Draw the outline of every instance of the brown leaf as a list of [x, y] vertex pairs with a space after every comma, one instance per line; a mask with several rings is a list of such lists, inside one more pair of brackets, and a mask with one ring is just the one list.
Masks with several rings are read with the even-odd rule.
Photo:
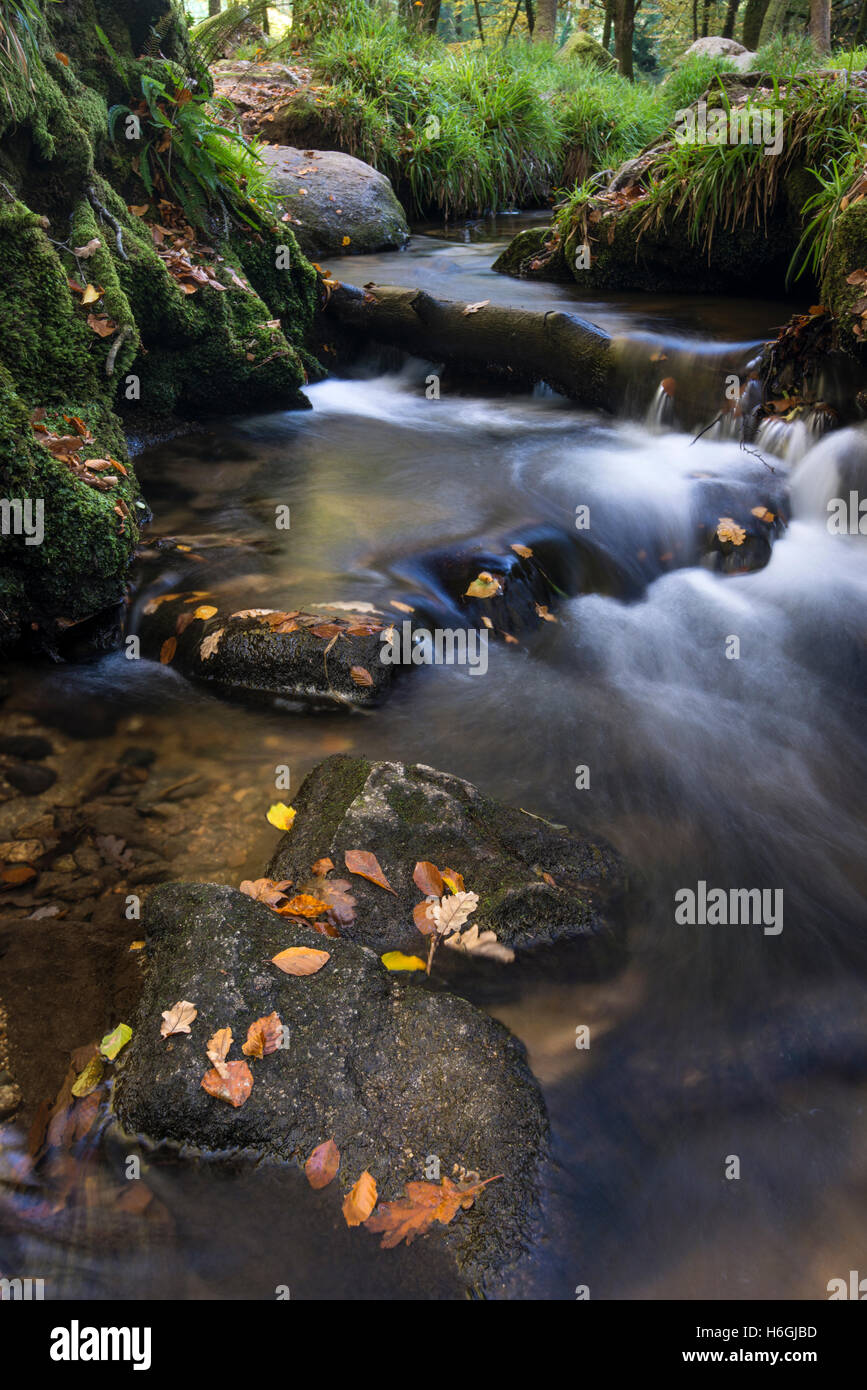
[[425, 935], [431, 935], [435, 930], [435, 923], [431, 911], [434, 904], [426, 901], [414, 905], [413, 913], [413, 918], [417, 929]]
[[397, 895], [385, 876], [374, 854], [370, 852], [357, 850], [345, 851], [345, 866], [349, 872], [365, 878], [388, 891]]
[[383, 1234], [381, 1248], [394, 1248], [403, 1240], [410, 1245], [416, 1236], [423, 1234], [436, 1222], [448, 1225], [460, 1209], [468, 1209], [488, 1183], [498, 1180], [498, 1176], [473, 1184], [456, 1184], [444, 1175], [440, 1184], [418, 1181], [405, 1184], [405, 1200], [382, 1203], [365, 1223], [367, 1230]]
[[351, 678], [356, 685], [361, 687], [368, 688], [374, 685], [373, 677], [367, 669], [359, 666], [353, 666], [350, 670], [350, 674]]
[[532, 549], [524, 545], [518, 544], [512, 544], [510, 548], [515, 553], [522, 558], [529, 558], [533, 556], [533, 552]]
[[417, 861], [413, 873], [413, 880], [421, 893], [427, 897], [434, 896], [438, 898], [443, 896], [445, 889], [442, 876], [436, 865], [429, 861]]
[[181, 1033], [190, 1034], [190, 1025], [197, 1016], [197, 1009], [190, 1001], [180, 1000], [170, 1009], [162, 1012], [163, 1021], [160, 1028], [161, 1036], [165, 1038], [171, 1035]]
[[249, 1025], [246, 1042], [242, 1046], [242, 1051], [245, 1055], [260, 1058], [270, 1054], [277, 1050], [280, 1046], [283, 1034], [281, 1020], [275, 1011], [269, 1015], [260, 1018]]
[[310, 1155], [305, 1165], [305, 1173], [312, 1189], [319, 1190], [329, 1185], [338, 1172], [340, 1161], [340, 1152], [333, 1140], [329, 1139], [315, 1148]]
[[329, 858], [324, 857], [319, 859], [313, 864], [311, 872], [316, 876], [324, 876], [334, 868], [333, 861]]
[[290, 947], [279, 953], [272, 959], [272, 963], [285, 973], [295, 976], [307, 976], [317, 973], [327, 962], [330, 958], [330, 952], [323, 951], [307, 947]]
[[468, 304], [462, 311], [463, 316], [473, 315], [489, 304], [490, 300], [489, 299], [484, 301], [480, 301], [472, 304]]
[[329, 909], [329, 903], [311, 895], [302, 893], [294, 897], [279, 909], [282, 914], [296, 916], [314, 918], [326, 913]]
[[211, 1096], [225, 1101], [237, 1108], [244, 1104], [252, 1091], [253, 1077], [248, 1064], [239, 1060], [225, 1064], [226, 1074], [222, 1075], [216, 1068], [208, 1071], [202, 1079], [201, 1085]]
[[105, 337], [115, 334], [118, 330], [118, 325], [110, 319], [104, 316], [98, 316], [92, 313], [87, 316], [87, 323], [98, 336]]
[[275, 910], [286, 901], [287, 895], [285, 890], [292, 886], [292, 880], [277, 882], [268, 878], [261, 878], [254, 881], [242, 881], [239, 890], [254, 899], [262, 902]]
[[377, 1189], [375, 1181], [370, 1173], [365, 1170], [346, 1196], [343, 1203], [343, 1213], [347, 1226], [354, 1227], [362, 1224], [369, 1218], [375, 1207], [377, 1198]]
[[160, 664], [170, 664], [175, 655], [177, 647], [177, 638], [173, 636], [165, 640], [162, 645], [160, 651]]
[[224, 1027], [216, 1032], [208, 1041], [206, 1050], [208, 1059], [219, 1074], [224, 1077], [228, 1074], [225, 1060], [232, 1044], [233, 1038], [231, 1027]]

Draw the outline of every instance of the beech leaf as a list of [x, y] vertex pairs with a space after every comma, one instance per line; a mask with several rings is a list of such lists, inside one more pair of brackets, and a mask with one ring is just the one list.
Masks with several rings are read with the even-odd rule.
[[397, 895], [385, 876], [374, 854], [365, 851], [355, 850], [345, 851], [345, 866], [349, 872], [363, 877], [390, 892]]
[[346, 1196], [343, 1203], [343, 1213], [347, 1225], [353, 1227], [363, 1224], [370, 1216], [374, 1209], [377, 1199], [377, 1188], [376, 1183], [371, 1174], [365, 1170]]
[[334, 1141], [330, 1139], [314, 1148], [305, 1165], [305, 1172], [310, 1186], [316, 1190], [320, 1190], [329, 1185], [338, 1172], [340, 1161], [340, 1152]]
[[190, 1025], [197, 1016], [197, 1008], [190, 1001], [180, 1000], [170, 1009], [162, 1012], [163, 1021], [160, 1028], [161, 1037], [166, 1037], [179, 1033], [191, 1033]]
[[211, 1096], [225, 1101], [237, 1108], [244, 1104], [252, 1091], [253, 1077], [248, 1064], [244, 1061], [237, 1060], [225, 1064], [225, 1075], [215, 1068], [207, 1072], [201, 1081], [201, 1085]]
[[285, 973], [295, 976], [307, 976], [317, 973], [327, 962], [330, 958], [330, 952], [307, 947], [289, 947], [272, 958], [272, 963]]

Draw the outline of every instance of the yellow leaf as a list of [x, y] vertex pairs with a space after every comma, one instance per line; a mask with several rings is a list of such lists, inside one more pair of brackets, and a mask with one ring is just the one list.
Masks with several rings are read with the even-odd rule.
[[201, 605], [194, 610], [193, 618], [197, 619], [206, 620], [216, 615], [219, 609], [211, 605]]
[[86, 305], [95, 302], [101, 297], [102, 291], [89, 282], [82, 295], [81, 304]]
[[266, 817], [269, 823], [276, 828], [285, 831], [291, 830], [296, 814], [295, 809], [279, 801], [270, 806]]
[[342, 244], [344, 247], [349, 246], [351, 242], [351, 238], [348, 236], [344, 236], [342, 240]]
[[391, 951], [382, 955], [381, 960], [386, 969], [392, 971], [406, 971], [425, 970], [426, 966], [424, 961], [417, 956], [405, 954], [399, 951]]
[[716, 533], [719, 540], [723, 542], [729, 541], [736, 546], [742, 545], [746, 537], [746, 531], [730, 517], [723, 517], [719, 519]]
[[83, 1098], [92, 1092], [101, 1082], [104, 1070], [104, 1064], [100, 1056], [94, 1056], [78, 1076], [72, 1087], [72, 1095], [78, 1098]]

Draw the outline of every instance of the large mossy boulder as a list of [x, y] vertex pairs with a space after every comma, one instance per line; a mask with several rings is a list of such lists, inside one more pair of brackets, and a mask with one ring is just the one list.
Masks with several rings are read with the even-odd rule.
[[359, 876], [352, 876], [352, 894], [357, 900], [355, 921], [341, 928], [342, 935], [378, 950], [424, 951], [425, 941], [413, 923], [413, 908], [424, 899], [412, 876], [417, 861], [428, 861], [462, 875], [466, 889], [480, 898], [472, 920], [483, 930], [493, 930], [504, 945], [519, 949], [569, 939], [582, 939], [594, 968], [620, 957], [623, 939], [615, 927], [614, 905], [625, 887], [624, 869], [615, 851], [605, 844], [576, 835], [529, 812], [493, 801], [467, 781], [429, 767], [336, 755], [310, 772], [293, 801], [297, 814], [292, 830], [284, 836], [266, 873], [274, 880], [305, 883], [316, 860], [329, 857], [342, 877], [347, 850], [373, 851], [394, 892], [389, 892]]
[[282, 200], [299, 244], [306, 254], [320, 257], [346, 254], [355, 255], [403, 248], [409, 240], [409, 229], [405, 214], [388, 178], [370, 165], [348, 154], [327, 150], [303, 150], [287, 146], [270, 146], [263, 149], [262, 156], [271, 173], [274, 188]]
[[[438, 1158], [440, 1175], [456, 1180], [466, 1173], [502, 1177], [484, 1190], [473, 1207], [427, 1238], [444, 1242], [468, 1286], [487, 1293], [528, 1244], [537, 1206], [538, 1167], [545, 1150], [547, 1125], [544, 1106], [519, 1042], [499, 1023], [452, 994], [429, 992], [418, 980], [389, 974], [374, 953], [346, 940], [326, 940], [231, 889], [214, 885], [173, 885], [157, 888], [149, 899], [146, 914], [148, 973], [141, 1007], [117, 1083], [113, 1109], [128, 1132], [212, 1152], [230, 1150], [303, 1164], [316, 1145], [333, 1138], [342, 1156], [333, 1194], [334, 1206], [366, 1169], [375, 1179], [381, 1201], [401, 1198], [405, 1182], [430, 1178], [429, 1158]], [[238, 1059], [251, 1022], [277, 1012], [286, 1044], [251, 1065], [254, 1079], [249, 1099], [237, 1108], [208, 1094], [200, 1085], [207, 1069], [206, 1043], [218, 1029], [231, 1028], [235, 1041], [229, 1060]], [[331, 956], [319, 973], [303, 978], [283, 974], [271, 958], [292, 945], [327, 949]], [[193, 1001], [198, 1011], [190, 1035], [160, 1036], [161, 1014], [179, 1000]], [[361, 1229], [358, 1240], [376, 1238]]]
[[[158, 222], [178, 217], [165, 188], [153, 184], [153, 153], [149, 156], [150, 186], [143, 180], [143, 136], [126, 138], [122, 122], [111, 137], [109, 108], [142, 109], [143, 83], [198, 83], [182, 9], [176, 0], [71, 0], [47, 7], [36, 28], [38, 53], [30, 53], [27, 70], [5, 69], [0, 115], [0, 496], [10, 503], [43, 502], [45, 541], [33, 545], [5, 519], [0, 564], [0, 644], [9, 645], [23, 636], [53, 650], [64, 632], [117, 605], [123, 596], [127, 570], [146, 511], [127, 455], [120, 415], [135, 410], [152, 420], [178, 412], [304, 404], [303, 385], [319, 368], [300, 346], [318, 303], [317, 275], [301, 253], [290, 230], [264, 214], [250, 225], [240, 214], [244, 189], [218, 188], [189, 251], [197, 272], [183, 284], [160, 253]], [[98, 486], [81, 465], [106, 458], [117, 462], [112, 486]], [[44, 447], [51, 439], [78, 434], [78, 448]], [[173, 150], [176, 174], [183, 155]]]
[[570, 60], [583, 63], [605, 72], [614, 72], [617, 67], [616, 60], [602, 44], [586, 31], [578, 30], [571, 35], [559, 51], [558, 56], [561, 60]]

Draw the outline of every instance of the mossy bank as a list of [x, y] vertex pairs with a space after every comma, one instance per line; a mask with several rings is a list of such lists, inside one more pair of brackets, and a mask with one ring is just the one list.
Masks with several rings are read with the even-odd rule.
[[[237, 145], [239, 177], [232, 183], [218, 157], [214, 185], [201, 190], [185, 166], [180, 112], [208, 92], [209, 78], [189, 47], [186, 22], [175, 0], [70, 0], [48, 7], [26, 67], [4, 67], [5, 92], [0, 99], [0, 496], [5, 502], [0, 549], [0, 646], [8, 648], [21, 640], [52, 651], [70, 630], [115, 607], [123, 598], [127, 567], [147, 511], [126, 452], [123, 419], [139, 414], [157, 422], [170, 415], [304, 405], [303, 385], [321, 371], [300, 345], [318, 304], [317, 277], [286, 226], [278, 224], [267, 205], [251, 208], [243, 170], [248, 157]], [[191, 214], [178, 208], [155, 163], [143, 168], [144, 148], [155, 119], [177, 180], [200, 212], [192, 241], [183, 235]], [[97, 486], [84, 465], [103, 459], [120, 465]], [[40, 502], [41, 530], [21, 526], [27, 500], [34, 520]], [[169, 100], [145, 102], [148, 82], [172, 94]], [[136, 119], [110, 126], [112, 107], [132, 112]], [[179, 234], [161, 241], [160, 224]]]

